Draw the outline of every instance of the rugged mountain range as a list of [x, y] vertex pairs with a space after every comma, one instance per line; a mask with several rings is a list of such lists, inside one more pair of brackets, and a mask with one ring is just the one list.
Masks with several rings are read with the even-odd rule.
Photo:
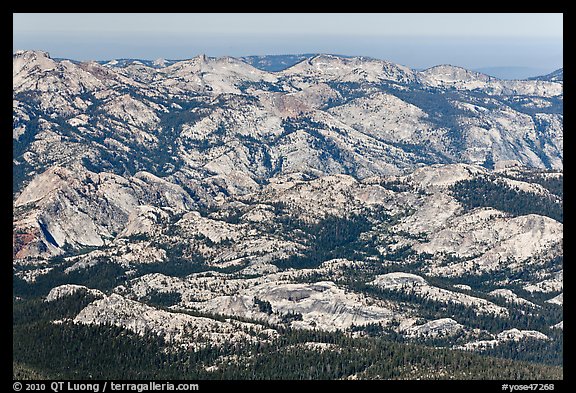
[[[16, 296], [43, 296], [51, 303], [81, 293], [94, 299], [69, 320], [81, 325], [113, 324], [140, 334], [158, 333], [166, 341], [197, 350], [229, 343], [275, 342], [282, 333], [280, 325], [296, 329], [349, 332], [357, 336], [376, 335], [492, 354], [521, 340], [524, 349], [561, 346], [563, 227], [563, 89], [561, 73], [527, 81], [505, 81], [446, 64], [419, 72], [382, 60], [321, 55], [307, 58], [281, 71], [268, 72], [237, 59], [200, 56], [185, 61], [127, 62], [79, 62], [51, 59], [46, 52], [18, 51], [13, 56], [14, 275]], [[536, 349], [516, 356], [530, 360]], [[558, 365], [561, 355], [547, 362]]]

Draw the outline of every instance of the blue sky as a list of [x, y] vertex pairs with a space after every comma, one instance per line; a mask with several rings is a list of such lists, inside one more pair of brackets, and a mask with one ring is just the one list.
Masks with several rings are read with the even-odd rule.
[[563, 65], [563, 14], [473, 14], [442, 13], [414, 14], [321, 14], [288, 13], [266, 14], [168, 14], [120, 14], [28, 13], [14, 14], [13, 49], [39, 49], [49, 51], [51, 56], [85, 60], [103, 60], [115, 58], [170, 59], [187, 59], [202, 53], [211, 56], [235, 56], [273, 54], [326, 53], [368, 56], [388, 60], [415, 68], [424, 68], [439, 64], [453, 64], [472, 69], [507, 67], [536, 71], [551, 71]]

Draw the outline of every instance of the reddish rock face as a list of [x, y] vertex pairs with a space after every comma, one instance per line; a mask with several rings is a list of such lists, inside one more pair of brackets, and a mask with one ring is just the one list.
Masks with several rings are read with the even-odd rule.
[[35, 241], [38, 240], [38, 236], [39, 234], [37, 230], [34, 230], [30, 232], [23, 232], [13, 233], [13, 258], [18, 259], [27, 256], [29, 247], [28, 246]]

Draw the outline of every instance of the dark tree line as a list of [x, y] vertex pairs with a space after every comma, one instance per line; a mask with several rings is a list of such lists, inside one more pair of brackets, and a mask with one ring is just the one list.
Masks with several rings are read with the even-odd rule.
[[563, 223], [563, 204], [557, 200], [549, 198], [548, 196], [535, 194], [512, 188], [494, 179], [481, 177], [456, 182], [451, 188], [454, 197], [467, 209], [472, 209], [478, 207], [491, 207], [511, 214], [515, 216], [530, 214], [537, 214], [547, 216]]
[[[13, 357], [16, 372], [39, 375], [54, 379], [310, 379], [336, 379], [356, 375], [361, 378], [396, 379], [400, 378], [517, 379], [562, 379], [562, 368], [528, 362], [524, 362], [414, 344], [396, 343], [381, 337], [353, 338], [345, 332], [308, 331], [278, 328], [279, 338], [271, 341], [229, 343], [218, 347], [211, 346], [196, 350], [167, 349], [165, 341], [155, 335], [140, 336], [122, 328], [108, 325], [97, 326], [66, 323], [54, 324], [49, 320], [70, 315], [68, 309], [75, 300], [77, 308], [88, 299], [79, 295], [46, 304], [32, 304], [41, 300], [22, 302], [16, 301], [14, 310]], [[40, 305], [48, 309], [42, 316], [34, 311]], [[320, 343], [321, 348], [310, 347], [309, 343]], [[210, 366], [217, 366], [210, 371], [206, 368]], [[30, 311], [38, 318], [30, 317]], [[229, 361], [231, 355], [237, 360]], [[379, 329], [370, 326], [368, 330]]]
[[275, 264], [281, 268], [310, 268], [317, 267], [324, 261], [336, 258], [356, 258], [363, 253], [374, 253], [374, 250], [367, 246], [366, 242], [360, 239], [361, 234], [371, 229], [372, 225], [366, 217], [358, 215], [353, 215], [346, 217], [330, 216], [318, 223], [308, 223], [296, 220], [289, 225], [293, 228], [286, 227], [286, 230], [291, 231], [298, 229], [304, 233], [306, 237], [307, 249], [302, 255], [292, 255], [285, 259], [276, 261]]
[[[281, 339], [271, 344], [264, 343], [231, 345], [220, 347], [211, 347], [196, 351], [164, 351], [165, 345], [160, 338], [151, 335], [143, 337], [113, 326], [92, 326], [65, 324], [38, 323], [18, 327], [14, 333], [14, 362], [26, 365], [51, 378], [76, 379], [322, 379], [338, 379], [357, 374], [360, 378], [399, 379], [405, 378], [460, 379], [561, 379], [563, 375], [562, 368], [509, 360], [450, 350], [439, 350], [420, 345], [393, 343], [377, 338], [351, 339], [339, 333], [308, 334], [304, 332], [290, 331]], [[330, 344], [323, 350], [309, 348], [304, 343], [317, 342]], [[231, 355], [237, 356], [235, 362], [221, 361]], [[217, 365], [215, 370], [207, 372], [206, 367]]]
[[[366, 332], [367, 338], [353, 338], [348, 332], [292, 329], [286, 324], [274, 326], [263, 323], [264, 327], [277, 329], [279, 336], [276, 340], [255, 342], [242, 341], [194, 350], [170, 348], [162, 338], [152, 334], [141, 336], [119, 327], [109, 325], [93, 326], [64, 322], [55, 325], [52, 321], [73, 317], [96, 297], [80, 290], [76, 294], [46, 303], [41, 298], [13, 299], [13, 360], [20, 375], [41, 375], [49, 378], [72, 379], [334, 379], [357, 375], [361, 378], [414, 378], [553, 379], [562, 378], [562, 367], [547, 366], [563, 364], [551, 358], [561, 359], [562, 347], [561, 333], [548, 333], [556, 340], [548, 342], [522, 342], [515, 350], [511, 344], [488, 351], [484, 355], [429, 347], [425, 345], [394, 341], [378, 323], [351, 329]], [[255, 298], [254, 304], [264, 312], [272, 311], [269, 302]], [[170, 303], [175, 300], [170, 294], [156, 298], [157, 294], [151, 300]], [[224, 320], [224, 316], [193, 312], [187, 314]], [[285, 314], [286, 323], [301, 319], [301, 314]], [[321, 348], [315, 349], [308, 343], [320, 343]], [[218, 366], [208, 372], [208, 366]], [[233, 354], [236, 361], [228, 361]]]

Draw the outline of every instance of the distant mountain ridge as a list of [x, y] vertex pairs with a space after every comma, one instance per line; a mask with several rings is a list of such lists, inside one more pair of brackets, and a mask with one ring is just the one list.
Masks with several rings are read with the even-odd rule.
[[513, 66], [495, 66], [493, 67], [487, 67], [475, 68], [474, 70], [500, 79], [509, 80], [525, 80], [533, 78], [537, 78], [542, 75], [547, 74], [549, 70], [544, 69], [535, 67]]
[[563, 68], [554, 71], [553, 72], [546, 75], [530, 78], [530, 80], [539, 80], [555, 82], [563, 82]]
[[[389, 62], [367, 58], [320, 55], [303, 60], [280, 72], [268, 73], [232, 57], [216, 58], [201, 56], [178, 62], [156, 61], [156, 68], [131, 61], [112, 63], [58, 61], [50, 58], [46, 52], [28, 52], [14, 53], [13, 79], [15, 102], [14, 132], [16, 165], [38, 166], [38, 162], [22, 159], [21, 154], [51, 141], [39, 137], [47, 129], [60, 134], [65, 130], [71, 140], [86, 141], [91, 147], [84, 146], [84, 161], [117, 167], [109, 158], [121, 159], [127, 165], [158, 171], [160, 166], [183, 165], [190, 160], [200, 160], [189, 169], [216, 174], [227, 173], [230, 165], [252, 181], [261, 182], [272, 174], [302, 168], [323, 173], [351, 173], [361, 176], [402, 172], [423, 163], [444, 163], [457, 162], [480, 163], [502, 160], [516, 160], [532, 167], [562, 168], [562, 84], [543, 80], [504, 81], [451, 65], [436, 66], [420, 72]], [[216, 153], [220, 144], [239, 143], [250, 154], [231, 157], [225, 166], [222, 157], [208, 155], [190, 156], [190, 144], [197, 149], [212, 140], [205, 148]], [[309, 151], [297, 161], [287, 152], [302, 142]], [[150, 152], [169, 148], [165, 143], [182, 152], [175, 155], [165, 151], [159, 156]], [[28, 119], [45, 122], [33, 129]], [[150, 157], [163, 157], [168, 161], [155, 163]], [[105, 127], [114, 127], [115, 133], [109, 134]], [[72, 150], [81, 144], [66, 143]], [[355, 147], [358, 143], [364, 144], [362, 151]], [[262, 155], [269, 158], [263, 161], [255, 158]], [[255, 139], [248, 144], [247, 137]]]
[[290, 54], [286, 55], [280, 55], [246, 56], [240, 57], [241, 60], [257, 68], [265, 71], [274, 72], [282, 71], [302, 61], [318, 55], [319, 54], [307, 54], [293, 55]]
[[[241, 56], [237, 58], [263, 71], [278, 72], [286, 69], [304, 60], [312, 58], [321, 54], [319, 53], [309, 53], [305, 54], [260, 55]], [[500, 79], [515, 80], [547, 80], [543, 78], [549, 75], [545, 75], [534, 76], [535, 68], [525, 67], [485, 67], [472, 70]], [[130, 64], [142, 64], [154, 68], [160, 68], [181, 61], [185, 59], [176, 60], [156, 59], [157, 60], [143, 59], [128, 59], [98, 60], [99, 64], [120, 67], [124, 67]], [[355, 56], [335, 55], [340, 57], [351, 58]], [[561, 69], [550, 74], [558, 73]], [[558, 79], [550, 81], [560, 81]], [[64, 59], [55, 59], [59, 61]], [[363, 57], [367, 59], [370, 57]]]

